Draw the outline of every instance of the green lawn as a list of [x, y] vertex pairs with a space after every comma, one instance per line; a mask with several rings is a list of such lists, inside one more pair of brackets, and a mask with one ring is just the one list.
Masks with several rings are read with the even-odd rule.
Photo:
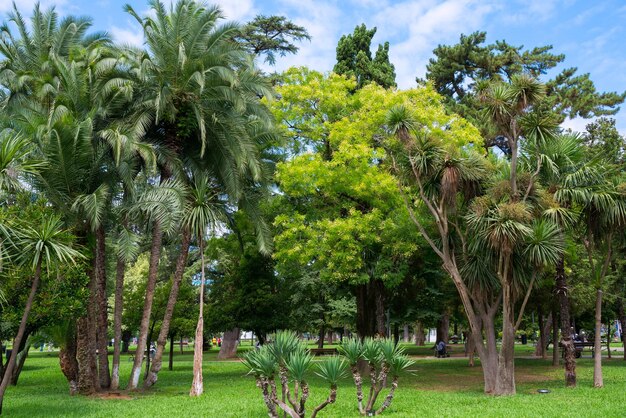
[[[439, 360], [418, 358], [410, 373], [401, 378], [399, 391], [391, 407], [382, 416], [397, 417], [440, 416], [481, 417], [489, 416], [500, 417], [509, 415], [534, 417], [543, 416], [624, 416], [624, 403], [626, 399], [626, 362], [616, 359], [604, 362], [605, 389], [592, 389], [592, 359], [583, 359], [578, 363], [579, 385], [578, 389], [564, 389], [562, 382], [562, 370], [551, 368], [549, 360], [517, 359], [518, 396], [497, 399], [483, 395], [481, 369], [467, 367], [467, 358], [452, 358]], [[8, 389], [3, 412], [8, 416], [37, 417], [77, 416], [104, 417], [121, 416], [144, 417], [168, 416], [177, 417], [267, 417], [259, 391], [241, 363], [235, 361], [217, 362], [215, 349], [205, 355], [204, 377], [205, 394], [199, 398], [192, 399], [187, 395], [191, 381], [192, 353], [175, 356], [174, 371], [163, 370], [155, 388], [145, 393], [131, 393], [129, 399], [102, 399], [68, 395], [66, 382], [60, 371], [55, 353], [33, 352], [27, 361], [18, 387]], [[337, 403], [329, 406], [319, 415], [323, 417], [357, 417], [355, 391], [349, 378], [339, 384]], [[308, 404], [310, 408], [327, 396], [327, 390], [316, 376], [311, 376], [311, 393]], [[128, 376], [131, 364], [127, 356], [123, 356], [123, 382]], [[430, 349], [411, 349], [412, 354], [432, 354]], [[550, 394], [537, 394], [538, 387], [552, 390]], [[524, 356], [530, 349], [518, 347], [519, 355]]]

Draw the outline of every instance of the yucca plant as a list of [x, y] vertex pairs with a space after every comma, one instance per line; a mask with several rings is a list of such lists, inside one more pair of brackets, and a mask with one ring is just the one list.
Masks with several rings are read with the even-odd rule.
[[[411, 366], [413, 362], [404, 354], [404, 350], [389, 339], [374, 339], [368, 338], [362, 343], [356, 339], [347, 340], [341, 348], [341, 353], [350, 366], [357, 391], [358, 408], [361, 415], [371, 416], [380, 414], [390, 406], [397, 388], [399, 375], [401, 371]], [[368, 363], [370, 378], [370, 389], [367, 401], [363, 407], [363, 398], [362, 379], [358, 364], [360, 360], [364, 360]], [[385, 400], [379, 409], [375, 410], [375, 404], [379, 394], [386, 385], [388, 376], [393, 378], [391, 388]]]
[[[290, 331], [279, 331], [276, 335], [274, 342], [263, 347], [259, 350], [249, 351], [242, 360], [256, 378], [257, 386], [261, 389], [270, 418], [278, 418], [276, 405], [292, 418], [304, 418], [306, 414], [305, 404], [309, 396], [309, 389], [306, 376], [311, 368], [313, 357], [299, 341], [297, 335]], [[316, 373], [330, 384], [330, 393], [326, 400], [314, 408], [311, 417], [315, 417], [319, 411], [335, 401], [338, 380], [344, 376], [345, 362], [337, 357], [332, 357], [319, 364]], [[278, 397], [275, 376], [279, 375], [282, 397]], [[293, 392], [290, 391], [289, 382], [293, 380]]]

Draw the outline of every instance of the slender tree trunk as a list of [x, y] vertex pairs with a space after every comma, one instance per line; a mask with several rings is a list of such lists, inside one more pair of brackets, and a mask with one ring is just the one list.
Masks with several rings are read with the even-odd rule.
[[568, 293], [567, 280], [564, 267], [564, 256], [561, 256], [556, 265], [556, 291], [559, 303], [560, 312], [561, 334], [561, 344], [563, 348], [564, 356], [565, 381], [567, 387], [576, 387], [576, 361], [575, 356], [576, 352], [574, 343], [572, 337], [569, 300]]
[[23, 367], [28, 356], [31, 345], [30, 334], [27, 329], [25, 336], [22, 341], [22, 347], [18, 351], [18, 355], [15, 367], [11, 376], [10, 384], [13, 386], [17, 386], [19, 378], [21, 374]]
[[116, 263], [116, 278], [114, 302], [114, 348], [112, 364], [112, 372], [110, 388], [116, 391], [119, 387], [119, 375], [120, 359], [122, 339], [122, 323], [123, 301], [123, 293], [125, 270], [126, 264], [124, 260], [118, 256]]
[[170, 340], [169, 355], [168, 370], [171, 371], [173, 370], [173, 365], [174, 347], [174, 333], [170, 334]]
[[323, 324], [320, 328], [319, 333], [318, 340], [318, 344], [317, 348], [320, 349], [322, 349], [324, 345], [325, 327]]
[[108, 312], [106, 282], [106, 264], [105, 257], [106, 253], [105, 232], [104, 228], [101, 224], [96, 230], [96, 263], [95, 268], [97, 292], [97, 328], [96, 341], [98, 353], [98, 374], [100, 387], [104, 389], [109, 388], [111, 382], [108, 357]]
[[601, 345], [601, 325], [602, 303], [603, 292], [601, 289], [597, 289], [596, 295], [595, 316], [594, 362], [593, 386], [597, 388], [603, 388], [603, 383]]
[[200, 396], [203, 392], [202, 360], [203, 352], [203, 314], [204, 296], [205, 274], [203, 239], [201, 235], [199, 238], [200, 243], [201, 263], [201, 275], [200, 294], [199, 313], [195, 336], [194, 347], [193, 378], [192, 385], [190, 391], [190, 396]]
[[514, 304], [512, 284], [508, 278], [503, 284], [503, 298], [502, 302], [503, 316], [501, 349], [498, 358], [498, 371], [494, 395], [511, 395], [516, 394], [514, 360], [515, 330]]
[[551, 312], [546, 319], [541, 312], [540, 319], [540, 331], [539, 340], [536, 347], [535, 356], [545, 359], [547, 358], [547, 347], [549, 339], [550, 330], [552, 329], [552, 325], [553, 321]]
[[374, 282], [374, 289], [376, 312], [376, 332], [379, 336], [384, 338], [387, 337], [387, 331], [385, 313], [385, 291], [384, 284], [382, 280], [376, 279]]
[[146, 288], [146, 293], [142, 317], [140, 325], [140, 329], [136, 353], [128, 386], [129, 390], [137, 389], [141, 372], [142, 361], [146, 346], [149, 329], [149, 325], [153, 302], [160, 256], [162, 239], [163, 233], [159, 221], [154, 221], [153, 226], [151, 251], [148, 280]]
[[172, 281], [172, 285], [169, 296], [157, 342], [157, 346], [155, 356], [150, 370], [144, 382], [144, 388], [152, 387], [157, 381], [159, 372], [162, 366], [162, 358], [165, 348], [173, 314], [187, 261], [191, 235], [189, 228], [184, 228], [182, 236], [181, 249], [177, 259], [176, 266]]
[[425, 336], [423, 324], [421, 321], [418, 321], [414, 329], [415, 337], [415, 344], [418, 346], [423, 346], [425, 343]]
[[228, 331], [224, 332], [224, 335], [218, 356], [218, 359], [227, 359], [236, 357], [240, 333], [240, 329], [236, 327]]
[[[477, 332], [472, 330], [472, 338], [474, 341], [475, 347], [478, 354], [483, 372], [484, 384], [484, 392], [488, 394], [496, 394], [496, 384], [498, 372], [498, 354], [494, 319], [492, 315], [485, 314], [476, 325]], [[480, 328], [484, 331], [486, 340], [483, 345], [483, 335]]]
[[404, 343], [408, 343], [410, 340], [409, 326], [406, 322], [403, 326], [403, 341]]
[[13, 346], [14, 348], [8, 361], [0, 386], [0, 415], [2, 412], [2, 406], [5, 392], [12, 377], [13, 371], [16, 365], [16, 361], [18, 353], [18, 349], [21, 343], [25, 333], [28, 319], [40, 281], [42, 262], [40, 257], [37, 263], [30, 291], [24, 311]]
[[559, 355], [558, 338], [559, 330], [558, 332], [557, 311], [556, 304], [553, 308], [552, 317], [553, 317], [552, 330], [552, 341], [553, 345], [552, 358], [552, 367], [558, 367], [559, 363]]

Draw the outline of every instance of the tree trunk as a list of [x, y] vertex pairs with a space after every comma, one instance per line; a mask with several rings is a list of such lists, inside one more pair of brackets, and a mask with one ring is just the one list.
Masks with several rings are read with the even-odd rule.
[[222, 340], [222, 344], [218, 356], [218, 360], [227, 359], [236, 357], [240, 333], [240, 329], [236, 327], [228, 331], [224, 332], [224, 336]]
[[441, 315], [437, 323], [436, 334], [436, 343], [443, 340], [447, 345], [449, 338], [449, 313], [446, 309]]
[[[498, 372], [498, 355], [496, 335], [494, 320], [493, 316], [485, 313], [478, 321], [474, 327], [477, 331], [473, 330], [471, 338], [474, 340], [475, 347], [478, 354], [483, 372], [484, 382], [484, 392], [488, 394], [495, 394], [496, 388], [496, 383]], [[483, 343], [483, 331], [487, 340]]]
[[195, 336], [194, 345], [193, 379], [190, 391], [190, 396], [200, 396], [203, 392], [202, 360], [203, 352], [203, 316], [204, 296], [205, 274], [205, 267], [204, 256], [203, 239], [201, 235], [199, 238], [200, 243], [201, 263], [201, 279], [200, 290], [199, 313]]
[[552, 357], [552, 367], [558, 367], [559, 363], [559, 358], [558, 337], [558, 333], [557, 310], [556, 305], [553, 306], [552, 317], [553, 318], [552, 325], [552, 342], [553, 346]]
[[[173, 365], [174, 347], [174, 333], [170, 334], [170, 342], [169, 355], [168, 370], [171, 371], [173, 370]], [[182, 341], [182, 336], [181, 339]]]
[[109, 388], [111, 383], [108, 356], [108, 312], [106, 282], [106, 264], [105, 257], [106, 253], [105, 232], [104, 228], [101, 224], [96, 230], [96, 250], [95, 265], [97, 305], [97, 326], [96, 341], [98, 353], [98, 369], [99, 383], [101, 388]]
[[160, 222], [154, 221], [153, 225], [151, 250], [150, 259], [148, 280], [146, 288], [146, 293], [142, 317], [140, 325], [140, 329], [136, 353], [128, 386], [128, 390], [136, 390], [138, 385], [141, 371], [143, 356], [146, 349], [146, 345], [149, 329], [149, 325], [153, 302], [159, 263], [163, 233], [162, 232]]
[[6, 366], [4, 375], [0, 384], [0, 415], [2, 412], [2, 406], [5, 392], [11, 379], [13, 371], [15, 367], [18, 353], [18, 349], [21, 343], [25, 333], [28, 319], [33, 303], [35, 296], [39, 286], [41, 273], [42, 260], [41, 255], [37, 263], [31, 288], [17, 334], [14, 340], [13, 349], [10, 357]]
[[184, 228], [182, 237], [180, 253], [177, 259], [176, 266], [172, 281], [172, 286], [170, 290], [169, 296], [157, 342], [157, 346], [155, 356], [150, 370], [144, 382], [144, 388], [152, 387], [157, 381], [159, 372], [162, 366], [162, 358], [165, 348], [173, 314], [187, 261], [191, 235], [189, 228]]
[[77, 342], [75, 333], [71, 330], [71, 335], [67, 336], [64, 346], [60, 348], [59, 355], [59, 361], [61, 370], [68, 381], [70, 395], [75, 395], [78, 391], [78, 363], [76, 358], [77, 356]]
[[549, 336], [553, 321], [551, 312], [547, 317], [544, 317], [543, 312], [538, 314], [539, 318], [539, 340], [535, 352], [535, 356], [545, 359], [547, 358], [547, 347], [549, 340]]
[[601, 324], [602, 302], [603, 292], [601, 289], [597, 289], [596, 297], [595, 314], [594, 359], [594, 363], [593, 386], [597, 388], [602, 388], [603, 386], [602, 364], [601, 345]]
[[112, 364], [112, 372], [110, 388], [116, 391], [119, 387], [119, 375], [120, 359], [122, 340], [122, 324], [123, 302], [123, 291], [125, 271], [126, 264], [124, 260], [118, 256], [116, 264], [116, 278], [114, 302], [114, 348]]
[[397, 323], [395, 323], [393, 327], [393, 337], [394, 343], [396, 346], [399, 342], [399, 335], [400, 333], [399, 328], [399, 324]]
[[376, 332], [379, 336], [383, 338], [387, 337], [387, 333], [385, 313], [385, 292], [384, 283], [380, 280], [376, 279], [374, 282], [374, 291], [376, 311]]
[[404, 343], [408, 343], [410, 340], [409, 326], [406, 322], [403, 326], [403, 341]]
[[29, 338], [29, 332], [27, 331], [25, 340], [23, 338], [23, 347], [19, 350], [16, 365], [11, 376], [10, 384], [13, 386], [17, 386], [18, 381], [22, 370], [29, 353], [31, 346], [31, 342]]
[[561, 337], [561, 344], [563, 348], [564, 356], [565, 381], [567, 387], [576, 387], [576, 362], [575, 357], [576, 351], [572, 336], [567, 280], [564, 267], [564, 256], [561, 256], [556, 265], [556, 275], [555, 282], [560, 311]]
[[318, 340], [318, 344], [317, 348], [319, 349], [322, 349], [324, 345], [325, 328], [323, 324], [320, 328], [319, 333]]
[[[93, 328], [89, 319], [89, 313], [86, 316], [78, 319], [76, 324], [77, 342], [77, 352], [76, 357], [78, 365], [78, 392], [84, 395], [89, 395], [95, 393], [98, 389], [97, 366], [95, 354], [95, 340], [91, 339]], [[88, 311], [90, 310], [88, 306]]]
[[423, 324], [421, 321], [418, 321], [414, 329], [415, 337], [415, 344], [418, 346], [423, 346], [425, 343], [425, 336]]
[[503, 284], [503, 295], [502, 306], [503, 310], [502, 325], [502, 339], [500, 352], [498, 358], [498, 371], [494, 395], [511, 395], [516, 394], [514, 360], [515, 334], [514, 300], [512, 295], [513, 291], [511, 281], [507, 279]]

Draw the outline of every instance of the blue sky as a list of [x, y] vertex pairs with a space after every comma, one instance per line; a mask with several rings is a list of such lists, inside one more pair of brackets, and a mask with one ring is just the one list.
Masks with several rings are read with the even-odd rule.
[[[489, 43], [503, 38], [512, 44], [530, 47], [552, 44], [556, 53], [563, 53], [567, 56], [563, 67], [578, 67], [580, 73], [589, 72], [599, 91], [626, 91], [626, 49], [623, 42], [626, 34], [626, 2], [619, 0], [590, 1], [586, 0], [417, 0], [398, 1], [386, 0], [218, 0], [228, 18], [242, 22], [249, 20], [257, 14], [280, 14], [307, 28], [312, 36], [311, 42], [303, 42], [299, 55], [280, 58], [277, 63], [278, 71], [293, 65], [304, 65], [323, 71], [331, 70], [335, 59], [335, 47], [340, 36], [353, 30], [359, 23], [378, 28], [374, 43], [390, 41], [390, 58], [396, 68], [397, 80], [400, 88], [413, 87], [415, 76], [423, 76], [434, 46], [458, 42], [459, 34], [482, 30], [486, 31]], [[124, 3], [130, 3], [137, 11], [144, 12], [148, 9], [146, 1], [92, 0], [42, 0], [42, 6], [55, 5], [61, 14], [82, 14], [93, 16], [95, 29], [108, 31], [119, 41], [137, 44], [142, 42], [139, 26], [122, 10]], [[622, 110], [616, 117], [620, 131], [626, 135], [626, 110]], [[26, 13], [31, 9], [36, 0], [15, 0], [18, 7]], [[587, 120], [566, 121], [565, 126], [583, 131]], [[4, 15], [11, 6], [11, 0], [0, 0], [0, 14]]]

